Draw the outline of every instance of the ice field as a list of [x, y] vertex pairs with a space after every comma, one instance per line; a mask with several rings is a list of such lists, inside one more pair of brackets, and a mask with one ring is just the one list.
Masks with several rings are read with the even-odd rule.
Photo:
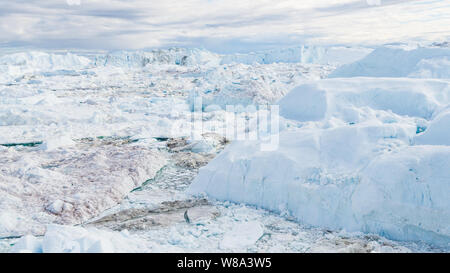
[[[303, 46], [244, 54], [218, 54], [202, 49], [173, 48], [160, 50], [99, 52], [81, 51], [0, 51], [0, 252], [7, 252], [292, 252], [449, 252], [450, 245], [450, 48], [445, 44], [395, 45], [379, 47]], [[243, 140], [230, 138], [226, 131], [230, 118], [250, 119], [256, 115], [265, 114], [271, 106], [279, 106], [278, 130], [261, 133], [250, 120], [236, 132], [277, 138], [276, 148], [268, 150], [261, 149], [263, 139]], [[229, 105], [236, 106], [232, 112], [226, 110]]]

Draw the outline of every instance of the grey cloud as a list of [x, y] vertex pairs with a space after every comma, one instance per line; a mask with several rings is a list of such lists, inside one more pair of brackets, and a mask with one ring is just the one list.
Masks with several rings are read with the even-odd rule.
[[[380, 7], [369, 6], [364, 0], [355, 0], [331, 5], [325, 0], [310, 1], [276, 0], [271, 3], [241, 2], [230, 0], [186, 0], [172, 3], [135, 0], [123, 1], [84, 1], [78, 6], [68, 6], [65, 0], [18, 0], [14, 1], [0, 0], [0, 46], [26, 45], [35, 47], [58, 48], [98, 48], [109, 49], [178, 46], [203, 47], [216, 51], [228, 52], [233, 51], [258, 50], [272, 47], [297, 45], [301, 43], [369, 43], [375, 37], [381, 41], [392, 42], [399, 38], [433, 37], [450, 33], [448, 17], [434, 15], [438, 9], [444, 14], [450, 10], [450, 4], [445, 5], [443, 1], [383, 0]], [[393, 20], [386, 20], [385, 13], [398, 17]], [[370, 16], [363, 16], [366, 10], [371, 11]]]

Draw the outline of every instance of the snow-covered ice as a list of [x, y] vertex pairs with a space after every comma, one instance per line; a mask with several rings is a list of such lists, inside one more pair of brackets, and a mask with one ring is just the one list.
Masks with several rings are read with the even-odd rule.
[[[17, 52], [0, 56], [0, 238], [0, 251], [35, 252], [116, 252], [220, 251], [379, 252], [446, 251], [449, 246], [449, 183], [450, 178], [449, 121], [450, 85], [447, 48], [437, 46], [406, 48], [389, 46], [380, 48], [301, 46], [246, 54], [217, 54], [201, 49], [174, 48], [148, 51], [84, 52]], [[228, 104], [244, 106], [276, 104], [280, 106], [279, 148], [273, 151], [260, 151], [260, 142], [227, 139], [221, 134], [231, 113], [224, 110]], [[196, 131], [194, 118], [201, 118], [203, 131]], [[191, 197], [205, 192], [209, 199]], [[201, 109], [195, 108], [198, 97], [202, 99]], [[394, 242], [379, 236], [406, 242]], [[183, 218], [186, 211], [191, 223]]]
[[415, 144], [429, 145], [445, 145], [450, 146], [450, 112], [447, 108], [437, 114], [433, 120], [428, 123], [426, 131], [417, 135], [414, 139]]
[[[205, 193], [214, 198], [255, 205], [277, 212], [286, 210], [302, 223], [339, 230], [372, 232], [392, 239], [422, 241], [449, 248], [450, 242], [450, 205], [448, 197], [450, 193], [450, 151], [446, 140], [450, 137], [447, 124], [447, 114], [450, 103], [450, 79], [408, 79], [410, 68], [426, 58], [445, 57], [448, 51], [440, 48], [418, 49], [408, 52], [401, 49], [381, 49], [376, 50], [363, 60], [339, 68], [330, 76], [351, 77], [319, 80], [302, 85], [295, 88], [278, 102], [281, 116], [295, 122], [280, 132], [279, 148], [274, 151], [261, 151], [259, 141], [248, 141], [234, 142], [209, 164], [202, 168], [188, 191], [194, 194]], [[382, 78], [387, 76], [404, 78]]]

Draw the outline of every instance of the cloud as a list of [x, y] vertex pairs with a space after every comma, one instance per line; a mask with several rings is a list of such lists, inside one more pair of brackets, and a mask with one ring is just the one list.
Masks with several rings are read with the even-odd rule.
[[81, 0], [66, 0], [67, 4], [71, 6], [74, 5], [81, 5]]
[[303, 43], [314, 44], [332, 43], [337, 44], [370, 44], [396, 42], [408, 40], [440, 40], [448, 38], [450, 31], [450, 1], [372, 0], [272, 0], [247, 1], [237, 0], [178, 0], [168, 1], [124, 0], [20, 0], [14, 1], [0, 0], [0, 45], [25, 45], [34, 47], [53, 48], [126, 49], [178, 46], [203, 47], [219, 52], [246, 51], [273, 47], [298, 45]]

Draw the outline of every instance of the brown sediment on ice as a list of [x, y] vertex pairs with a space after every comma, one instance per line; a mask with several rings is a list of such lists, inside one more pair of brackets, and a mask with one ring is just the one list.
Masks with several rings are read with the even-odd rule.
[[8, 218], [19, 219], [6, 230], [0, 230], [2, 236], [19, 235], [29, 233], [37, 235], [45, 233], [45, 225], [50, 223], [69, 224], [78, 224], [98, 215], [105, 210], [117, 204], [133, 189], [154, 176], [167, 163], [167, 156], [155, 149], [137, 145], [124, 145], [133, 142], [128, 140], [98, 139], [94, 141], [85, 139], [72, 147], [47, 151], [36, 148], [29, 148], [18, 151], [12, 148], [3, 150], [0, 160], [0, 211], [8, 213]]
[[132, 208], [123, 210], [103, 217], [85, 225], [87, 226], [104, 227], [114, 230], [120, 231], [125, 229], [130, 230], [145, 230], [154, 227], [170, 226], [179, 223], [186, 222], [186, 213], [188, 216], [191, 224], [201, 220], [213, 219], [220, 215], [219, 211], [205, 199], [188, 199], [186, 200], [180, 200], [163, 202], [157, 207], [149, 209], [147, 208]]

